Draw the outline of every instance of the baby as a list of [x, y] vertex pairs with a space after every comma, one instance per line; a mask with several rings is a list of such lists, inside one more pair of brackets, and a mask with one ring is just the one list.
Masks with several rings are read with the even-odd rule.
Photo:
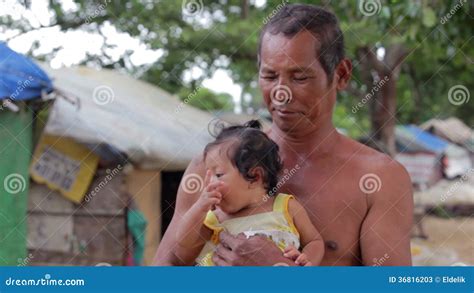
[[173, 253], [186, 265], [213, 266], [212, 256], [215, 248], [219, 241], [219, 233], [224, 230], [234, 235], [242, 233], [247, 237], [258, 235], [267, 237], [281, 249], [284, 256], [292, 260], [295, 264], [304, 266], [319, 265], [324, 253], [324, 246], [320, 234], [309, 219], [306, 211], [298, 201], [291, 195], [281, 193], [275, 196], [270, 190], [276, 190], [278, 175], [283, 167], [278, 152], [278, 145], [260, 130], [261, 126], [257, 120], [252, 120], [241, 126], [233, 126], [223, 129], [216, 139], [204, 148], [204, 161], [207, 171], [204, 181], [204, 188], [200, 194], [199, 198], [183, 217], [176, 233], [176, 242]]

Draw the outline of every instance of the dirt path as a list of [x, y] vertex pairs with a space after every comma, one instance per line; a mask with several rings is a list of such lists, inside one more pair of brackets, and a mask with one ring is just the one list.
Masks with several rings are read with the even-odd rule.
[[441, 266], [452, 265], [453, 263], [460, 262], [470, 265], [474, 265], [474, 218], [465, 217], [446, 219], [433, 216], [427, 216], [423, 219], [423, 223], [426, 233], [429, 238], [425, 240], [416, 238], [412, 240], [412, 252], [414, 265], [428, 265]]

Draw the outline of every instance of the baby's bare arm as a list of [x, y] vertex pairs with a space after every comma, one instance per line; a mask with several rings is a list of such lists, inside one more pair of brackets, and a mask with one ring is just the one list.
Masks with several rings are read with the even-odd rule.
[[215, 189], [220, 186], [220, 182], [209, 183], [210, 179], [210, 174], [208, 170], [204, 183], [206, 187], [205, 187], [196, 203], [186, 212], [181, 221], [176, 232], [176, 245], [172, 248], [173, 252], [182, 263], [186, 265], [192, 264], [207, 240], [211, 237], [211, 230], [206, 227], [203, 223], [207, 213], [211, 208], [220, 202], [222, 195]]
[[290, 214], [293, 218], [294, 223], [300, 235], [300, 241], [303, 248], [302, 252], [306, 256], [302, 256], [298, 262], [301, 262], [302, 259], [307, 258], [307, 261], [310, 261], [313, 266], [319, 265], [324, 255], [324, 242], [319, 232], [309, 218], [307, 212], [301, 204], [296, 200], [290, 200], [288, 208]]

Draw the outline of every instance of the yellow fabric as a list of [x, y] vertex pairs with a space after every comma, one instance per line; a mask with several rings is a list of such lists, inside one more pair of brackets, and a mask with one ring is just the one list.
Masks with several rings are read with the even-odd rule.
[[297, 235], [299, 238], [299, 233], [295, 225], [294, 226], [293, 218], [290, 214], [288, 209], [289, 205], [288, 203], [290, 199], [294, 199], [294, 195], [280, 194], [275, 198], [273, 209], [274, 211], [278, 211], [283, 213], [293, 233]]
[[[211, 238], [205, 245], [198, 257], [196, 259], [196, 263], [201, 266], [213, 266], [212, 257], [213, 252], [216, 246], [219, 242], [219, 233], [224, 230], [233, 235], [241, 233], [247, 233], [258, 232], [259, 236], [267, 231], [271, 236], [264, 235], [276, 243], [278, 247], [282, 250], [289, 244], [282, 240], [281, 235], [285, 238], [289, 234], [293, 236], [289, 237], [297, 240], [299, 246], [299, 234], [288, 211], [288, 200], [295, 198], [291, 195], [285, 194], [279, 194], [274, 198], [273, 211], [243, 217], [239, 217], [226, 220], [220, 223], [212, 210], [208, 212], [204, 221], [204, 225], [213, 231]], [[273, 240], [272, 233], [277, 236]]]
[[212, 211], [208, 211], [208, 212], [204, 221], [204, 225], [213, 231], [213, 233], [211, 237], [211, 241], [216, 245], [219, 241], [219, 234], [223, 229], [223, 227], [220, 227], [219, 221], [215, 215]]

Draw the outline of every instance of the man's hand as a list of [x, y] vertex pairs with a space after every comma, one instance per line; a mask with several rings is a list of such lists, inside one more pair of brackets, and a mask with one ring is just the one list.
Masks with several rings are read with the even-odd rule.
[[312, 264], [308, 259], [307, 255], [304, 253], [300, 252], [297, 248], [292, 245], [289, 246], [284, 249], [284, 256], [294, 261], [296, 265], [305, 266], [312, 266]]
[[291, 266], [295, 266], [295, 263], [291, 260], [283, 256], [281, 250], [277, 247], [275, 243], [263, 236], [255, 236], [248, 238], [242, 233], [236, 236], [234, 236], [224, 231], [220, 233], [220, 243], [217, 247], [212, 259], [215, 265], [220, 266], [272, 266], [278, 263], [285, 263]]

